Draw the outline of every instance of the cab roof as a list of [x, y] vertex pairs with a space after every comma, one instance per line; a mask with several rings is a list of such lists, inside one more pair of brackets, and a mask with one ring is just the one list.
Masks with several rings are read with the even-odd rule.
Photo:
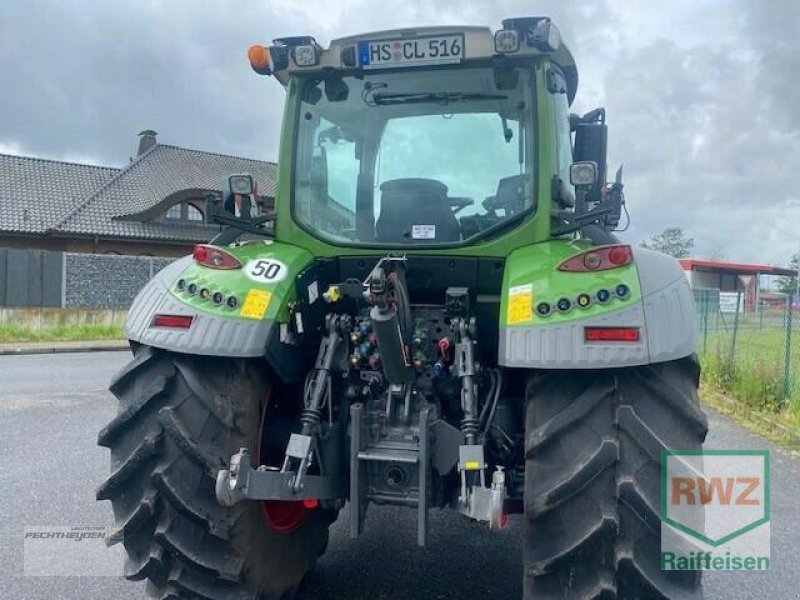
[[[488, 27], [476, 26], [427, 26], [377, 31], [348, 36], [332, 40], [328, 48], [319, 48], [320, 55], [318, 64], [311, 66], [299, 66], [290, 60], [285, 69], [274, 72], [276, 77], [285, 84], [290, 76], [324, 71], [331, 69], [358, 69], [363, 68], [358, 62], [346, 64], [345, 57], [358, 57], [358, 47], [361, 42], [388, 41], [397, 41], [446, 35], [464, 34], [464, 62], [494, 58], [500, 56], [495, 50], [493, 33]], [[568, 101], [572, 103], [577, 92], [578, 74], [574, 59], [569, 49], [562, 41], [555, 52], [543, 52], [522, 43], [516, 52], [505, 54], [510, 57], [549, 55], [553, 61], [560, 66], [566, 79]], [[286, 38], [282, 40], [274, 40], [278, 43], [290, 43], [301, 38]], [[414, 69], [414, 65], [400, 68]], [[308, 41], [312, 38], [302, 38]]]

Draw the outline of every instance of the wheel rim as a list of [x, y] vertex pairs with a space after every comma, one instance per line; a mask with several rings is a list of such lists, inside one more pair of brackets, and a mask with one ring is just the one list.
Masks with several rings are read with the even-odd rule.
[[[260, 502], [262, 515], [269, 528], [278, 533], [285, 534], [293, 532], [305, 522], [312, 509], [303, 501], [264, 501]], [[257, 455], [263, 464], [274, 467], [281, 467], [283, 457], [277, 454], [262, 456], [262, 443], [264, 439], [268, 409], [274, 398], [274, 390], [272, 386], [267, 394], [262, 412], [259, 431]]]

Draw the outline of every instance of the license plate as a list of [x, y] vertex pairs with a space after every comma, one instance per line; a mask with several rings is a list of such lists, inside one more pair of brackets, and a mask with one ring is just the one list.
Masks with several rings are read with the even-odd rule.
[[432, 65], [457, 63], [462, 61], [464, 56], [464, 38], [462, 34], [411, 38], [413, 39], [371, 41], [359, 42], [359, 55], [360, 65], [366, 69]]

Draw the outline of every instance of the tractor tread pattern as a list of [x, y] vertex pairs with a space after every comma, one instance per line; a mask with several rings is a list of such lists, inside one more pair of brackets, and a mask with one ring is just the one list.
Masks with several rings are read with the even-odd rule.
[[673, 598], [701, 598], [700, 574], [660, 570], [660, 462], [663, 449], [701, 449], [707, 430], [707, 420], [698, 403], [697, 392], [699, 370], [695, 356], [671, 362], [630, 368], [596, 371], [540, 372], [531, 376], [526, 394], [526, 466], [524, 558], [525, 562], [524, 599]]
[[[108, 447], [115, 441], [117, 435], [128, 427], [130, 422], [138, 416], [159, 394], [163, 393], [168, 381], [174, 376], [175, 372], [173, 368], [167, 368], [162, 372], [156, 374], [143, 384], [147, 386], [137, 396], [134, 402], [126, 407], [107, 425], [101, 431], [98, 436], [98, 445]], [[112, 384], [112, 388], [117, 388], [119, 379]]]
[[534, 430], [531, 434], [526, 436], [526, 456], [532, 456], [543, 445], [556, 438], [559, 433], [584, 417], [598, 404], [610, 395], [613, 390], [609, 388], [600, 393], [592, 389], [587, 390], [577, 398], [563, 411]]
[[205, 453], [187, 431], [183, 425], [176, 411], [169, 407], [165, 407], [160, 410], [158, 414], [158, 420], [169, 437], [175, 444], [182, 453], [193, 461], [210, 477], [215, 476], [216, 471], [224, 467], [224, 463], [214, 461], [214, 459]]
[[181, 359], [175, 360], [175, 365], [194, 396], [198, 399], [213, 417], [218, 420], [221, 426], [227, 431], [233, 429], [235, 425], [235, 415], [233, 410], [230, 405], [217, 398], [215, 402], [214, 397], [203, 385], [198, 376], [190, 366], [188, 362]]
[[267, 364], [257, 361], [178, 355], [144, 346], [136, 346], [134, 358], [113, 381], [110, 388], [119, 400], [119, 412], [98, 436], [98, 443], [111, 449], [112, 474], [97, 488], [97, 498], [110, 500], [126, 552], [124, 576], [131, 580], [147, 580], [147, 595], [156, 598], [201, 598], [229, 600], [287, 600], [292, 597], [304, 574], [312, 568], [327, 539], [329, 520], [315, 514], [295, 533], [284, 537], [266, 528], [257, 502], [244, 502], [232, 507], [221, 507], [214, 496], [214, 478], [233, 452], [254, 442], [261, 405], [247, 398], [265, 398]]
[[615, 440], [609, 439], [604, 439], [601, 444], [593, 453], [580, 463], [560, 481], [555, 484], [539, 496], [526, 503], [526, 515], [534, 516], [553, 509], [584, 489], [591, 481], [606, 469], [612, 467], [616, 463], [618, 455], [618, 446]]
[[124, 484], [138, 472], [142, 466], [157, 454], [158, 448], [163, 438], [162, 432], [158, 431], [157, 433], [144, 437], [125, 460], [106, 480], [98, 489], [96, 493], [96, 500], [102, 500], [111, 499], [119, 493]]

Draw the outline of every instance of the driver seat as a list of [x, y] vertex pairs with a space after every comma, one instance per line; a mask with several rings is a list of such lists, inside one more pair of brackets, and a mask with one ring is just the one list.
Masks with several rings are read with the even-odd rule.
[[443, 243], [460, 241], [461, 237], [460, 226], [450, 206], [447, 194], [448, 190], [447, 186], [437, 180], [418, 178], [408, 178], [386, 181], [380, 186], [381, 194], [381, 209], [376, 224], [376, 240], [380, 242], [399, 243], [408, 243], [414, 240]]

